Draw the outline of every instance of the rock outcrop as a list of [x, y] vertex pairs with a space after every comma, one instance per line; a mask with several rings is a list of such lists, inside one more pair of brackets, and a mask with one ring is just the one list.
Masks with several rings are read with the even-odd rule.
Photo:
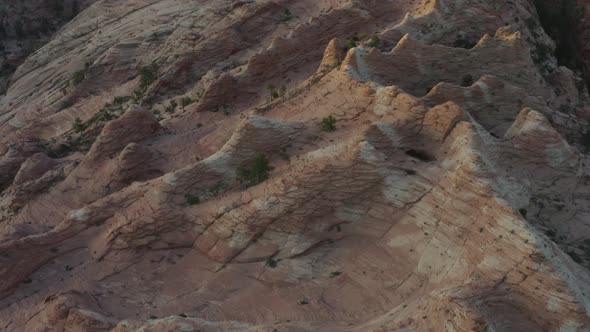
[[0, 103], [0, 325], [2, 331], [484, 331], [585, 331], [590, 329], [590, 181], [589, 96], [579, 67], [567, 68], [552, 52], [561, 45], [545, 32], [536, 7], [527, 1], [260, 0], [244, 1], [99, 1], [82, 12], [20, 66]]

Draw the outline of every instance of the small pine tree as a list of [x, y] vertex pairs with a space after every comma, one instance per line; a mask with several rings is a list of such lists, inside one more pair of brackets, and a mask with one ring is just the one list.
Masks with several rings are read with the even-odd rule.
[[268, 86], [267, 84], [267, 89], [269, 92], [270, 96], [270, 100], [273, 100], [279, 97], [279, 93], [277, 92], [276, 88], [273, 84], [269, 84]]
[[183, 112], [185, 108], [185, 107], [189, 105], [193, 102], [191, 98], [189, 97], [185, 97], [181, 98], [181, 105]]
[[272, 168], [269, 164], [268, 158], [263, 154], [258, 154], [255, 158], [253, 163], [249, 167], [245, 168], [241, 168], [238, 173], [239, 180], [241, 181], [243, 185], [247, 187], [255, 185], [260, 183], [268, 179], [269, 173]]
[[81, 118], [76, 118], [72, 127], [72, 128], [76, 133], [80, 133], [84, 131], [86, 128], [85, 124], [79, 119]]
[[331, 115], [322, 119], [321, 126], [323, 131], [330, 132], [335, 131], [336, 127], [335, 125], [336, 123], [336, 118], [333, 116]]

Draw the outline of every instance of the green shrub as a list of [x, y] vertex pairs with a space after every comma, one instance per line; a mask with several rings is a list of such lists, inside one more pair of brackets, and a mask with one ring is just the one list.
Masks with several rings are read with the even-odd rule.
[[141, 99], [147, 90], [147, 88], [155, 82], [158, 78], [159, 66], [155, 62], [151, 64], [152, 65], [141, 67], [138, 73], [140, 77], [140, 83], [138, 88], [134, 92], [134, 98], [137, 100]]
[[176, 109], [178, 105], [176, 101], [173, 99], [172, 101], [171, 99], [169, 106], [166, 107], [165, 111], [169, 113], [173, 113]]
[[323, 118], [321, 122], [321, 126], [323, 131], [330, 132], [334, 131], [336, 128], [336, 119], [334, 116], [330, 115], [330, 116]]
[[72, 77], [72, 81], [73, 85], [77, 85], [84, 81], [85, 77], [85, 75], [84, 71], [78, 71], [74, 73]]
[[267, 179], [272, 168], [270, 167], [268, 159], [264, 154], [258, 154], [255, 158], [253, 162], [250, 166], [245, 168], [241, 168], [238, 172], [238, 178], [244, 186], [248, 187], [259, 184]]
[[109, 106], [105, 106], [106, 107], [94, 115], [88, 120], [85, 122], [81, 122], [79, 118], [76, 118], [72, 128], [76, 133], [82, 133], [88, 128], [95, 124], [100, 123], [107, 122], [120, 116], [124, 108], [120, 107], [113, 109], [109, 109]]
[[471, 86], [474, 82], [474, 81], [473, 77], [469, 74], [467, 74], [463, 76], [462, 80], [462, 84], [460, 84], [464, 87], [468, 87]]
[[190, 194], [186, 194], [185, 197], [185, 201], [187, 205], [195, 205], [200, 203], [200, 198], [197, 196]]
[[80, 133], [86, 130], [87, 126], [83, 123], [81, 121], [79, 118], [76, 118], [72, 126], [72, 128], [76, 133]]
[[294, 16], [293, 15], [290, 11], [290, 10], [286, 8], [281, 15], [281, 21], [286, 22], [287, 22], [293, 19]]
[[115, 98], [114, 96], [113, 104], [116, 105], [120, 105], [124, 103], [130, 99], [132, 97], [128, 96], [116, 96]]
[[276, 91], [276, 87], [272, 84], [268, 84], [270, 85], [267, 85], [267, 89], [269, 92], [270, 96], [270, 100], [273, 100], [279, 97], [279, 93]]
[[192, 104], [193, 100], [189, 97], [185, 97], [181, 98], [181, 106], [184, 111], [185, 107], [191, 104]]
[[158, 79], [158, 75], [159, 67], [155, 62], [148, 66], [141, 67], [139, 71], [139, 75], [141, 76], [140, 81], [140, 87], [146, 88], [150, 86], [154, 82]]
[[368, 43], [368, 46], [373, 47], [378, 47], [380, 45], [380, 41], [381, 42], [379, 37], [375, 35], [371, 37]]
[[346, 45], [346, 50], [348, 50], [357, 46], [356, 41], [354, 39], [350, 38], [348, 40], [347, 38]]
[[278, 264], [279, 263], [275, 260], [271, 258], [268, 258], [266, 261], [266, 265], [271, 268], [275, 268]]
[[224, 191], [226, 187], [226, 184], [222, 181], [221, 180], [217, 182], [215, 186], [209, 189], [209, 194], [213, 196], [217, 196], [218, 195]]

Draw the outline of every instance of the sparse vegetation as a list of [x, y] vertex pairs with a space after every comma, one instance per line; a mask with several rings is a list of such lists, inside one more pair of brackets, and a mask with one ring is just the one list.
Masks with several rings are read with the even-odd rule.
[[270, 96], [270, 100], [273, 100], [279, 97], [279, 93], [277, 92], [276, 88], [273, 84], [269, 84], [268, 86], [267, 84], [267, 89], [269, 92]]
[[338, 276], [342, 274], [343, 273], [339, 271], [335, 271], [330, 273], [330, 278], [333, 278]]
[[78, 85], [84, 81], [85, 77], [85, 72], [81, 70], [75, 72], [72, 77], [72, 83], [74, 86]]
[[269, 177], [269, 173], [272, 169], [269, 163], [268, 158], [263, 154], [258, 154], [250, 166], [245, 168], [241, 168], [238, 173], [238, 178], [244, 187], [248, 187], [256, 185], [264, 181]]
[[148, 87], [154, 83], [158, 78], [158, 74], [159, 68], [158, 64], [154, 62], [151, 65], [142, 67], [139, 70], [140, 79], [140, 83], [138, 87], [134, 92], [134, 100], [140, 100], [146, 92]]
[[181, 98], [181, 104], [180, 102], [183, 112], [185, 109], [185, 107], [193, 103], [193, 100], [189, 97], [185, 97]]
[[215, 186], [209, 189], [209, 194], [212, 196], [216, 196], [223, 192], [225, 190], [226, 186], [226, 184], [222, 181], [218, 181]]
[[271, 268], [275, 268], [278, 264], [279, 263], [275, 260], [271, 258], [268, 258], [266, 261], [266, 266], [270, 267]]
[[357, 44], [355, 40], [351, 38], [349, 38], [348, 40], [347, 38], [346, 45], [346, 50], [348, 50], [357, 46]]
[[169, 104], [166, 108], [165, 111], [168, 113], [174, 113], [178, 105], [178, 103], [173, 99], [172, 99]]
[[327, 132], [331, 132], [336, 130], [336, 118], [333, 116], [331, 115], [322, 119], [321, 124], [322, 130]]
[[115, 98], [114, 96], [113, 104], [116, 105], [121, 105], [126, 102], [132, 97], [129, 96], [116, 96]]
[[87, 126], [79, 119], [81, 118], [76, 118], [72, 126], [72, 128], [76, 133], [80, 133], [87, 129]]
[[294, 17], [290, 10], [286, 8], [285, 8], [282, 14], [281, 15], [281, 21], [286, 22], [287, 22], [293, 19]]
[[111, 120], [119, 117], [124, 111], [124, 104], [131, 98], [128, 96], [123, 96], [121, 97], [115, 97], [112, 104], [109, 103], [105, 104], [104, 108], [89, 119], [85, 122], [83, 122], [77, 117], [73, 124], [72, 129], [77, 133], [82, 133], [88, 128], [95, 124], [107, 122]]
[[473, 75], [467, 74], [462, 77], [462, 81], [461, 85], [464, 87], [468, 87], [472, 85], [474, 82], [474, 80], [472, 76]]
[[379, 37], [375, 35], [370, 38], [368, 43], [367, 44], [368, 46], [373, 47], [377, 47], [379, 46], [381, 42]]
[[185, 197], [185, 201], [187, 205], [195, 205], [200, 203], [200, 199], [199, 196], [194, 195], [190, 194], [186, 194]]

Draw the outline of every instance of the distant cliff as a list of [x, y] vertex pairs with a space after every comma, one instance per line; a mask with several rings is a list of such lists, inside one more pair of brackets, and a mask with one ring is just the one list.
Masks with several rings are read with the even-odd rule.
[[10, 77], [25, 58], [38, 48], [43, 46], [59, 28], [65, 24], [96, 0], [22, 0], [18, 1], [0, 1], [0, 96], [6, 90]]

